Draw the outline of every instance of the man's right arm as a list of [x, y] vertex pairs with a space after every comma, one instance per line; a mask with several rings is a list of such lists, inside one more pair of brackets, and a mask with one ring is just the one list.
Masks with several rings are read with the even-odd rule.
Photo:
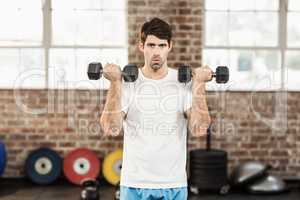
[[100, 124], [104, 133], [104, 135], [115, 136], [119, 135], [122, 129], [123, 119], [125, 117], [125, 113], [121, 111], [121, 92], [122, 84], [120, 72], [119, 68], [115, 65], [109, 64], [104, 69], [104, 75], [109, 81], [110, 79], [110, 87], [107, 94], [106, 100], [103, 111], [100, 118]]

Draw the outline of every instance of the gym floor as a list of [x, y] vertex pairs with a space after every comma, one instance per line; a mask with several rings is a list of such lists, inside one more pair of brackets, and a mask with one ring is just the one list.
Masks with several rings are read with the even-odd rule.
[[[32, 184], [28, 181], [23, 179], [2, 179], [0, 182], [0, 200], [15, 200], [19, 199], [26, 200], [74, 200], [79, 199], [81, 188], [70, 184], [68, 182], [61, 180], [56, 182], [55, 185], [47, 186], [37, 186]], [[214, 194], [206, 194], [202, 193], [197, 196], [195, 195], [191, 195], [188, 200], [213, 200], [217, 199], [226, 200], [245, 200], [243, 199], [256, 200], [299, 200], [300, 194], [300, 190], [299, 186], [293, 186], [290, 192], [278, 195], [251, 195], [232, 191], [228, 194], [223, 196]], [[113, 200], [115, 188], [106, 184], [101, 184], [103, 185], [100, 189], [101, 200]]]

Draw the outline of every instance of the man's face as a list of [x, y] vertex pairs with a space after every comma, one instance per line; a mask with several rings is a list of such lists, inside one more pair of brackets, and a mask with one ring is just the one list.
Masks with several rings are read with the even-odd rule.
[[145, 63], [145, 64], [149, 66], [155, 71], [156, 71], [162, 67], [167, 60], [168, 54], [171, 50], [172, 46], [172, 42], [169, 47], [168, 41], [164, 39], [160, 39], [153, 35], [148, 35], [144, 44], [140, 43], [139, 47], [142, 52], [144, 53]]

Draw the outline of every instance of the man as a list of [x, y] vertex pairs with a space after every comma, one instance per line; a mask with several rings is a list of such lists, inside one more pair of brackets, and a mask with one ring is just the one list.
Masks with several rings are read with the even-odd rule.
[[192, 82], [186, 84], [177, 82], [177, 70], [168, 68], [167, 57], [172, 48], [172, 37], [171, 26], [159, 18], [155, 18], [141, 26], [139, 49], [144, 55], [144, 66], [139, 69], [139, 77], [134, 83], [122, 83], [120, 66], [108, 63], [104, 68], [104, 75], [111, 83], [107, 95], [105, 106], [100, 121], [104, 134], [115, 136], [124, 130], [123, 160], [121, 174], [121, 200], [151, 200], [155, 199], [174, 200], [187, 200], [186, 154], [187, 127], [193, 135], [198, 136], [204, 135], [210, 123], [210, 117], [208, 111], [205, 94], [205, 82], [212, 79], [212, 72], [207, 66], [193, 69]]

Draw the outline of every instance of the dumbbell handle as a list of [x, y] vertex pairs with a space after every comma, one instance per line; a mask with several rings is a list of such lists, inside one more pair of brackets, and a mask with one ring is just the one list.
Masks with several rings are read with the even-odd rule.
[[[215, 77], [216, 77], [216, 82], [219, 83], [224, 83], [228, 82], [229, 78], [229, 71], [228, 67], [224, 66], [218, 66], [216, 70], [216, 72], [212, 72], [212, 76], [211, 79]], [[178, 81], [182, 83], [186, 83], [190, 81], [191, 81], [192, 75], [192, 70], [189, 66], [185, 65], [183, 65], [179, 67], [178, 72]]]
[[[133, 82], [137, 79], [138, 75], [138, 69], [136, 65], [135, 65], [130, 64], [126, 65], [121, 73], [122, 76], [125, 82]], [[99, 80], [103, 73], [103, 68], [101, 63], [99, 63], [93, 62], [95, 63], [90, 63], [88, 67], [88, 76], [90, 80]]]

